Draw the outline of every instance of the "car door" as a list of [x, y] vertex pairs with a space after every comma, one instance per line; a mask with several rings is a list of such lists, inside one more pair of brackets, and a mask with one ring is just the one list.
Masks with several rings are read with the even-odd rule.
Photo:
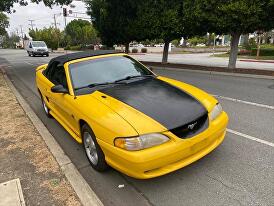
[[47, 76], [49, 83], [47, 86], [47, 92], [50, 108], [58, 118], [64, 124], [75, 133], [78, 135], [77, 128], [78, 124], [73, 113], [73, 108], [74, 98], [75, 97], [68, 93], [70, 92], [64, 93], [52, 93], [51, 88], [55, 85], [62, 85], [68, 91], [67, 79], [63, 65], [60, 65], [58, 61], [52, 64]]

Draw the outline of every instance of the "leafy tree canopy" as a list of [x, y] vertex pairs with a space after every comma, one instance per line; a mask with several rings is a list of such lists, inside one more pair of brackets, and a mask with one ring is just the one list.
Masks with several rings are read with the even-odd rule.
[[6, 28], [8, 28], [9, 24], [9, 20], [8, 18], [4, 13], [0, 12], [0, 35], [4, 35], [8, 32], [6, 32]]
[[142, 40], [142, 31], [139, 31], [136, 24], [137, 18], [137, 10], [138, 6], [142, 0], [138, 1], [130, 0], [125, 1], [123, 0], [87, 0], [86, 3], [88, 7], [89, 13], [94, 19], [94, 24], [99, 33], [102, 40], [106, 45], [111, 46], [114, 44], [127, 44], [133, 40], [138, 40], [136, 41]]
[[71, 46], [79, 45], [96, 44], [98, 41], [97, 32], [89, 21], [78, 19], [79, 20], [74, 20], [72, 21], [66, 26], [65, 31], [68, 40], [68, 44], [73, 45]]
[[196, 0], [192, 1], [192, 7], [191, 11], [193, 11], [188, 14], [193, 16], [192, 21], [195, 19], [205, 24], [208, 32], [225, 33], [237, 33], [244, 34], [253, 32], [257, 30], [268, 30], [272, 28], [274, 24], [273, 20], [274, 4], [274, 0], [252, 0], [254, 1], [246, 0]]
[[7, 35], [9, 34], [4, 35], [1, 43], [0, 46], [4, 48], [16, 48], [16, 43], [19, 42], [20, 38], [19, 36], [14, 33], [10, 35]]
[[221, 34], [231, 34], [232, 37], [231, 42], [231, 50], [230, 55], [229, 68], [235, 69], [236, 65], [239, 39], [242, 34], [252, 33], [256, 31], [268, 31], [274, 27], [274, 0], [206, 0], [185, 0], [189, 5], [189, 11], [186, 16], [188, 21], [195, 24], [195, 20], [202, 30], [209, 32], [213, 32]]
[[[0, 3], [0, 11], [4, 11], [10, 13], [13, 11], [14, 12], [14, 10], [12, 10], [12, 8], [15, 3], [19, 3], [20, 5], [25, 6], [29, 3], [28, 2], [27, 0], [1, 0]], [[72, 0], [32, 0], [30, 1], [36, 3], [43, 2], [46, 6], [50, 7], [55, 4], [58, 5], [66, 5], [72, 2]]]
[[63, 34], [59, 29], [55, 29], [54, 27], [50, 27], [48, 28], [38, 29], [34, 30], [30, 30], [29, 32], [30, 38], [31, 36], [34, 41], [45, 41], [45, 42], [49, 48], [53, 49], [57, 49], [62, 38]]
[[182, 20], [183, 10], [183, 0], [172, 0], [174, 1], [166, 0], [147, 0], [139, 2], [139, 8], [137, 13], [138, 17], [139, 28], [143, 30], [150, 39], [162, 39], [165, 41], [170, 41], [177, 38], [181, 38], [184, 29]]

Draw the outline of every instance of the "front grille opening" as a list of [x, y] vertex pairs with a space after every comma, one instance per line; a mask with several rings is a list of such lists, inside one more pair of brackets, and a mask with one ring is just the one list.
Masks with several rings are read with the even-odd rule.
[[176, 128], [169, 131], [171, 132], [178, 137], [184, 139], [190, 138], [203, 131], [208, 128], [209, 122], [208, 118], [208, 114], [207, 113], [205, 114], [197, 119], [197, 120], [190, 122], [187, 124]]

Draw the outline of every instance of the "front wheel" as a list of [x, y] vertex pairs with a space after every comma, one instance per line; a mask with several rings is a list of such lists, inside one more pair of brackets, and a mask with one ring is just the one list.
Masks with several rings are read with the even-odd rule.
[[42, 95], [41, 94], [41, 99], [43, 108], [45, 113], [47, 116], [47, 117], [52, 118], [52, 115], [50, 113], [50, 109], [48, 108]]
[[96, 140], [96, 138], [94, 134], [90, 128], [87, 124], [84, 124], [81, 131], [82, 135], [83, 144], [86, 155], [92, 167], [96, 170], [101, 172], [107, 170], [108, 168], [108, 166], [105, 160], [105, 158], [104, 154]]

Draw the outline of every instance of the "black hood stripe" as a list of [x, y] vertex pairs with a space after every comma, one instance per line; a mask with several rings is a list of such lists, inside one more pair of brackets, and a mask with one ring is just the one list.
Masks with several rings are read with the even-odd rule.
[[190, 95], [182, 90], [176, 87], [156, 78], [148, 78], [138, 81], [130, 82], [132, 83], [118, 85], [114, 87], [110, 87], [102, 89], [100, 91], [116, 99], [125, 103], [152, 118], [163, 125], [169, 130], [173, 129], [194, 121], [207, 113], [206, 109], [200, 102]]

